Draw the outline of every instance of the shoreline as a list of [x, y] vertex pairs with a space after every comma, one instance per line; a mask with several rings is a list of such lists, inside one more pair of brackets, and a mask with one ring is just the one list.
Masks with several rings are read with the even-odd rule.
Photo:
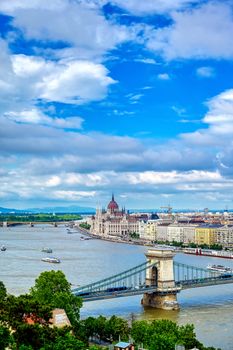
[[[106, 237], [93, 234], [91, 234], [89, 230], [83, 228], [78, 225], [78, 226], [75, 227], [78, 228], [81, 232], [83, 234], [95, 239], [100, 239], [105, 241], [117, 243], [134, 245], [138, 245], [148, 247], [156, 247], [156, 244], [145, 241], [132, 241], [134, 240], [128, 241], [124, 240], [119, 237], [119, 238], [110, 237]], [[201, 257], [208, 256], [206, 257], [225, 259], [233, 259], [233, 255], [231, 254], [227, 255], [227, 254], [218, 255], [216, 250], [216, 254], [207, 254], [203, 252], [202, 254], [197, 254], [194, 252], [190, 252], [184, 251], [188, 248], [182, 248], [170, 245], [169, 248], [173, 248], [176, 253], [180, 253], [188, 255], [193, 255]], [[159, 247], [162, 244], [158, 244]], [[166, 246], [166, 244], [163, 245]]]
[[90, 233], [90, 231], [81, 227], [79, 225], [77, 226], [73, 226], [75, 227], [82, 232], [79, 233], [81, 233], [88, 236], [92, 238], [98, 239], [111, 242], [124, 244], [137, 245], [152, 247], [156, 246], [155, 245], [155, 244], [144, 241], [136, 241], [130, 240], [132, 241], [126, 240], [124, 240], [119, 237], [119, 238], [101, 236]]

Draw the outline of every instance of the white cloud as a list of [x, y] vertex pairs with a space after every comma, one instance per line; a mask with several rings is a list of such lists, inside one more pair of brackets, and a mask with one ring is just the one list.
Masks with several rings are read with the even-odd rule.
[[159, 80], [170, 80], [170, 75], [166, 73], [159, 73], [161, 74], [157, 74], [159, 75], [157, 76]]
[[174, 10], [179, 9], [185, 8], [189, 4], [197, 2], [197, 0], [148, 0], [144, 1], [132, 0], [112, 0], [111, 2], [124, 9], [135, 15], [141, 16], [146, 15], [151, 15], [157, 13], [166, 13]]
[[96, 192], [94, 191], [73, 191], [65, 190], [61, 190], [59, 191], [55, 191], [51, 194], [53, 195], [55, 199], [59, 199], [72, 201], [76, 201], [81, 199], [87, 197], [93, 198], [95, 196]]
[[55, 175], [51, 177], [45, 182], [45, 186], [50, 187], [55, 187], [61, 184], [61, 180], [59, 176]]
[[10, 3], [6, 0], [0, 1], [0, 11], [13, 16], [13, 25], [21, 30], [24, 34], [26, 38], [31, 39], [55, 41], [60, 41], [66, 44], [66, 47], [76, 48], [75, 52], [76, 58], [94, 58], [98, 56], [102, 56], [105, 52], [114, 48], [123, 42], [135, 37], [135, 33], [134, 28], [129, 28], [123, 25], [119, 25], [106, 19], [97, 6], [89, 6], [88, 2], [63, 0], [48, 1], [44, 0], [35, 0], [31, 1], [23, 0], [15, 1]]
[[82, 128], [83, 118], [79, 117], [71, 117], [63, 118], [49, 117], [39, 110], [35, 108], [33, 108], [29, 110], [23, 110], [18, 112], [12, 111], [7, 112], [3, 115], [6, 117], [10, 120], [20, 123], [23, 123], [38, 124], [50, 126], [57, 128], [68, 129], [80, 129]]
[[233, 31], [233, 23], [232, 8], [230, 3], [211, 2], [198, 7], [182, 12], [174, 12], [172, 15], [173, 23], [167, 27], [156, 29], [148, 35], [147, 46], [150, 50], [161, 53], [168, 60], [180, 58], [185, 59], [194, 58], [192, 59], [203, 58], [220, 58], [229, 59], [233, 57], [233, 38], [231, 34]]
[[203, 67], [199, 67], [196, 71], [197, 76], [204, 78], [210, 78], [215, 76], [215, 71], [212, 67], [204, 66]]
[[72, 61], [59, 61], [55, 62], [32, 56], [20, 55], [14, 55], [12, 58], [12, 65], [15, 76], [22, 83], [30, 82], [31, 86], [30, 85], [31, 92], [34, 91], [34, 98], [41, 98], [50, 101], [54, 101], [68, 103], [81, 104], [90, 101], [103, 99], [107, 93], [108, 86], [116, 82], [108, 76], [108, 71], [103, 65], [87, 61], [78, 60]]
[[136, 61], [134, 62], [140, 62], [146, 64], [156, 65], [159, 63], [155, 62], [157, 61], [151, 58], [139, 58], [134, 60]]
[[48, 75], [43, 77], [42, 81], [37, 83], [38, 88], [41, 89], [41, 93], [40, 97], [47, 100], [68, 103], [74, 103], [81, 104], [90, 101], [103, 99], [106, 95], [108, 86], [116, 82], [108, 76], [108, 70], [103, 65], [85, 61], [75, 61], [64, 64], [54, 66], [54, 72], [52, 72]]
[[160, 172], [146, 171], [141, 173], [131, 174], [128, 175], [129, 181], [132, 184], [136, 185], [141, 183], [152, 184], [165, 184], [185, 182], [202, 182], [217, 181], [221, 180], [221, 176], [218, 172], [198, 171], [192, 170], [194, 171], [185, 172], [181, 173], [176, 171], [166, 172]]
[[2, 68], [0, 72], [0, 113], [15, 121], [22, 122], [40, 123], [44, 125], [53, 125], [57, 127], [72, 128], [81, 128], [82, 118], [76, 117], [65, 119], [56, 116], [52, 118], [37, 106], [38, 101], [49, 102], [59, 102], [76, 104], [80, 104], [103, 99], [107, 96], [109, 86], [116, 82], [109, 76], [109, 72], [102, 64], [94, 63], [90, 61], [76, 60], [72, 61], [62, 60], [55, 61], [43, 59], [42, 57], [28, 56], [22, 54], [12, 55], [8, 52], [6, 43], [2, 39], [0, 42], [0, 63]]

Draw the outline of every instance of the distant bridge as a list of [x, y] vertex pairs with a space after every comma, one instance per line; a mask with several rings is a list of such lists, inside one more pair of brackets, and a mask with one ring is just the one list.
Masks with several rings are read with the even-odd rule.
[[159, 250], [153, 249], [149, 249], [146, 255], [147, 261], [139, 265], [125, 271], [99, 281], [74, 289], [73, 290], [74, 294], [82, 297], [84, 302], [89, 301], [100, 300], [128, 296], [139, 295], [143, 294], [143, 298], [142, 302], [145, 306], [149, 306], [167, 309], [175, 309], [179, 308], [176, 298], [176, 294], [182, 290], [186, 289], [233, 283], [233, 274], [229, 273], [223, 274], [206, 269], [172, 261], [174, 254], [172, 250], [163, 249]]
[[68, 225], [73, 224], [73, 221], [33, 221], [29, 222], [15, 221], [0, 221], [0, 226], [7, 227], [19, 225], [28, 225], [32, 227], [35, 225], [41, 224], [45, 225], [44, 224], [52, 225], [56, 227], [59, 225], [70, 224]]

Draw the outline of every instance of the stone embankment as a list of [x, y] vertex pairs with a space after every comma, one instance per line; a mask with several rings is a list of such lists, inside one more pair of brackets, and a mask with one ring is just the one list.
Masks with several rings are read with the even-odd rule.
[[128, 244], [135, 245], [149, 246], [150, 247], [154, 246], [155, 245], [150, 242], [139, 240], [129, 240], [123, 239], [120, 237], [110, 237], [91, 234], [90, 231], [84, 228], [80, 227], [80, 225], [75, 226], [78, 228], [78, 229], [82, 234], [92, 238], [99, 239], [106, 241], [110, 241], [111, 242]]

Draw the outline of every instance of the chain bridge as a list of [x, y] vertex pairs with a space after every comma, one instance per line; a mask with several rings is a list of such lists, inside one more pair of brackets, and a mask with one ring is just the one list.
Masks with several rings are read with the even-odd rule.
[[119, 297], [138, 295], [143, 294], [142, 305], [171, 310], [179, 308], [176, 297], [177, 293], [184, 289], [203, 287], [222, 284], [233, 283], [233, 273], [224, 273], [215, 272], [210, 270], [173, 261], [174, 253], [171, 249], [149, 249], [146, 255], [147, 260], [139, 265], [117, 274], [93, 283], [74, 289], [73, 290], [74, 294], [82, 297], [84, 302], [89, 301], [100, 300]]

